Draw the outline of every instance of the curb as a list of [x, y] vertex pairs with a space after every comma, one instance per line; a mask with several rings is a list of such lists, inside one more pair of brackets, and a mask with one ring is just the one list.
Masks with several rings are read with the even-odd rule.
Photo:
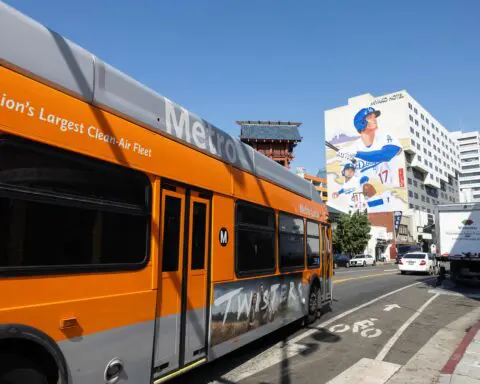
[[480, 329], [480, 324], [472, 326], [465, 336], [459, 344], [456, 349], [440, 372], [443, 375], [452, 375], [456, 367], [462, 358], [466, 350], [474, 338], [477, 333]]
[[[408, 362], [394, 375], [390, 379], [387, 384], [430, 384], [434, 383], [441, 384], [451, 384], [452, 378], [456, 374], [441, 374], [442, 368], [446, 367], [451, 358], [459, 351], [459, 344], [462, 344], [466, 340], [466, 335], [471, 330], [479, 324], [480, 312], [480, 307], [478, 307], [438, 330], [422, 348], [410, 358]], [[462, 355], [466, 352], [464, 350]]]

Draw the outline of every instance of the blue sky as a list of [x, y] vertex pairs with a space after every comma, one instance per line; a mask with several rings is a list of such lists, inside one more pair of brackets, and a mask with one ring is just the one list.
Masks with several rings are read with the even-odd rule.
[[324, 166], [324, 110], [345, 104], [348, 97], [368, 92], [377, 95], [405, 89], [450, 130], [480, 130], [476, 115], [480, 105], [480, 22], [480, 0], [380, 1], [336, 0], [308, 1], [210, 0], [172, 1], [146, 0], [137, 2], [101, 0], [64, 1], [6, 0], [7, 3], [94, 53], [107, 62], [235, 136], [240, 133], [235, 121], [244, 119], [300, 121], [303, 141], [296, 149], [296, 159], [292, 167], [305, 166], [311, 174]]

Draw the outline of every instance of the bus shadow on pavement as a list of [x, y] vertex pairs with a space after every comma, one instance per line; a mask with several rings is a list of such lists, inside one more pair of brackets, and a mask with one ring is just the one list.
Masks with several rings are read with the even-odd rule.
[[297, 332], [301, 332], [307, 329], [314, 329], [318, 331], [300, 341], [295, 344], [304, 347], [297, 356], [308, 356], [318, 351], [324, 342], [329, 344], [341, 341], [341, 337], [331, 332], [324, 328], [316, 328], [314, 323], [307, 327], [303, 326], [302, 321], [296, 321], [258, 340], [207, 364], [186, 373], [177, 379], [172, 380], [171, 383], [185, 383], [206, 384], [211, 383], [228, 384], [232, 384], [233, 382], [222, 377], [232, 370], [252, 359], [259, 358], [261, 354], [278, 343], [281, 343], [280, 348], [282, 355], [282, 359], [278, 366], [279, 370], [279, 378], [278, 383], [283, 384], [291, 384], [293, 381], [290, 375], [290, 364], [288, 354], [289, 339]]

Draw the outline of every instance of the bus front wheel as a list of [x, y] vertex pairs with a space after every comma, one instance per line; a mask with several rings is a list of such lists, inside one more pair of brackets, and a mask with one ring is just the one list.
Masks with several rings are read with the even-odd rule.
[[49, 384], [47, 377], [38, 366], [31, 361], [21, 356], [9, 355], [0, 355], [0, 362], [2, 363], [0, 366], [0, 383], [3, 384]]

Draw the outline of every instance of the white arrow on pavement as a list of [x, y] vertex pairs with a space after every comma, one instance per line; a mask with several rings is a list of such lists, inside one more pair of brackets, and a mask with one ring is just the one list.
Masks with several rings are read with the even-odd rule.
[[390, 311], [395, 308], [402, 308], [399, 305], [395, 304], [388, 304], [390, 305], [385, 305], [384, 311]]

